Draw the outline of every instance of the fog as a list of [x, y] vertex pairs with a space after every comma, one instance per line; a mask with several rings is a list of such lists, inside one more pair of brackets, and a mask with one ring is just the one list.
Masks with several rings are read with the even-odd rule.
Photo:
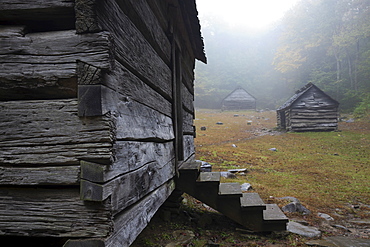
[[370, 5], [369, 1], [353, 0], [338, 1], [334, 0], [270, 1], [257, 1], [235, 0], [226, 1], [216, 0], [197, 0], [197, 4], [208, 64], [197, 62], [195, 74], [195, 103], [197, 108], [220, 108], [221, 100], [239, 85], [257, 98], [257, 108], [264, 109], [275, 109], [288, 99], [297, 90], [306, 84], [312, 82], [341, 103], [342, 109], [351, 111], [366, 98], [370, 91], [368, 80], [370, 73]]

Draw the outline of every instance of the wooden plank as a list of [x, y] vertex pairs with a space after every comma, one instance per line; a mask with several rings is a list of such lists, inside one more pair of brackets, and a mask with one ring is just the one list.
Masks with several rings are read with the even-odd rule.
[[157, 18], [148, 4], [146, 0], [128, 0], [130, 4], [127, 9], [134, 9], [137, 15], [131, 15], [126, 12], [129, 16], [135, 23], [139, 30], [143, 33], [146, 38], [152, 45], [156, 49], [159, 54], [163, 54], [162, 57], [167, 64], [171, 63], [170, 62], [171, 50], [171, 45], [167, 36], [164, 30], [168, 30], [162, 28]]
[[0, 185], [16, 185], [20, 186], [25, 185], [79, 185], [80, 166], [64, 166], [60, 167], [56, 166], [46, 167], [0, 167]]
[[113, 225], [112, 218], [109, 209], [110, 206], [108, 202], [98, 203], [85, 202], [80, 200], [78, 187], [74, 188], [62, 188], [62, 187], [50, 189], [42, 188], [18, 188], [2, 187], [0, 190], [0, 227], [2, 235], [8, 235], [36, 237], [105, 237], [110, 233]]
[[193, 154], [195, 154], [194, 142], [194, 138], [193, 135], [184, 135], [184, 160], [188, 160]]
[[175, 174], [175, 167], [173, 161], [171, 161], [166, 164], [159, 164], [155, 162], [150, 163], [136, 170], [118, 177], [107, 183], [103, 184], [92, 183], [86, 180], [81, 180], [81, 199], [87, 201], [105, 201], [109, 196], [112, 204], [112, 213], [114, 214], [118, 213], [127, 207], [135, 203], [152, 191], [153, 191], [169, 180], [173, 178]]
[[149, 139], [153, 140], [168, 141], [174, 139], [173, 123], [171, 118], [159, 112], [139, 103], [124, 95], [118, 93], [106, 87], [102, 87], [102, 115], [109, 114], [115, 125], [116, 136], [117, 140], [129, 139], [130, 140], [145, 140]]
[[161, 0], [147, 0], [148, 5], [149, 5], [161, 26], [163, 30], [169, 30], [168, 27], [169, 23], [168, 22], [167, 14], [168, 9], [167, 8], [168, 3]]
[[154, 142], [125, 141], [117, 141], [113, 147], [113, 152], [115, 155], [111, 164], [109, 165], [97, 164], [85, 161], [81, 161], [81, 178], [96, 183], [103, 183], [128, 172], [138, 169], [146, 165], [146, 164], [155, 162], [159, 164], [165, 164], [174, 158], [174, 149], [173, 142], [156, 143]]
[[291, 109], [291, 114], [300, 113], [334, 113], [338, 112], [336, 108], [328, 107], [330, 108], [321, 107], [323, 108], [317, 109], [311, 109], [301, 108], [297, 108]]
[[291, 118], [291, 123], [293, 124], [300, 123], [304, 124], [305, 123], [313, 123], [311, 124], [320, 123], [338, 123], [337, 118], [315, 118], [307, 119], [301, 118], [297, 119], [295, 118]]
[[47, 9], [45, 10], [56, 8], [63, 8], [61, 7], [69, 8], [73, 8], [74, 6], [74, 0], [47, 0], [49, 1], [41, 0], [26, 1], [22, 0], [2, 0], [0, 7], [0, 11], [7, 10], [20, 10], [41, 9]]
[[159, 208], [171, 194], [175, 187], [174, 181], [170, 180], [159, 188], [148, 195], [140, 201], [135, 204], [127, 210], [117, 215], [114, 220], [114, 232], [104, 239], [69, 239], [63, 247], [107, 247], [126, 246], [130, 246], [141, 232], [145, 228]]
[[[32, 98], [44, 98], [48, 97], [53, 98], [63, 97], [76, 97], [76, 61], [80, 60], [103, 69], [110, 69], [110, 47], [109, 34], [104, 32], [93, 34], [77, 35], [74, 30], [53, 32], [47, 32], [28, 34], [24, 36], [19, 36], [19, 30], [14, 30], [15, 34], [9, 34], [9, 28], [0, 35], [0, 99], [21, 99], [25, 97], [19, 94], [21, 89]], [[34, 95], [30, 94], [27, 90], [31, 90]], [[8, 36], [2, 36], [4, 32]]]
[[0, 140], [0, 164], [15, 165], [41, 165], [50, 164], [54, 165], [69, 164], [79, 164], [79, 159], [90, 160], [95, 160], [100, 162], [109, 161], [112, 155], [112, 133], [110, 128], [111, 123], [107, 117], [89, 118], [79, 118], [77, 115], [77, 99], [50, 101], [49, 100], [0, 102], [0, 127], [1, 131]]
[[33, 30], [37, 29], [42, 30], [42, 29], [57, 30], [74, 28], [74, 0], [50, 0], [46, 1], [40, 0], [27, 1], [21, 0], [2, 0], [0, 6], [0, 21], [5, 21], [8, 23], [21, 23], [32, 27]]
[[184, 134], [193, 135], [194, 133], [194, 126], [193, 121], [194, 117], [193, 114], [186, 112], [188, 111], [183, 111], [183, 132]]
[[175, 184], [173, 180], [171, 180], [163, 185], [155, 191], [150, 194], [136, 204], [128, 210], [117, 216], [116, 217], [114, 223], [114, 233], [107, 239], [106, 244], [107, 247], [122, 246], [128, 246], [132, 244], [136, 238], [140, 233], [147, 225], [156, 212], [159, 208], [171, 194], [175, 187]]
[[120, 62], [133, 73], [163, 96], [168, 99], [172, 98], [171, 77], [171, 70], [151, 46], [140, 31], [136, 28], [127, 16], [123, 12], [115, 1], [98, 1], [97, 6], [97, 19], [102, 28], [111, 32], [115, 49], [115, 57]]
[[119, 93], [126, 96], [131, 98], [136, 101], [160, 112], [167, 116], [171, 116], [171, 103], [165, 98], [136, 76], [120, 63], [116, 61], [113, 69], [106, 74], [102, 83], [108, 87], [113, 89]]
[[183, 107], [189, 112], [192, 113], [194, 113], [194, 96], [187, 88], [182, 82], [181, 86], [182, 94], [181, 93]]

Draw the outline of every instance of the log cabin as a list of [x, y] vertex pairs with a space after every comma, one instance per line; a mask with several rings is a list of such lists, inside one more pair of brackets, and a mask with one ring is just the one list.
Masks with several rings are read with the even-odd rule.
[[252, 109], [255, 110], [256, 108], [256, 98], [249, 93], [244, 89], [242, 87], [238, 87], [224, 98], [222, 101], [222, 110], [248, 110]]
[[275, 204], [264, 204], [257, 193], [241, 193], [240, 185], [235, 183], [220, 183], [220, 173], [199, 171], [200, 165], [195, 161], [194, 138], [194, 72], [195, 60], [206, 62], [195, 0], [53, 0], [47, 1], [3, 0], [0, 5], [0, 242], [11, 241], [13, 246], [116, 247], [130, 246], [156, 212], [174, 192], [183, 191], [206, 203], [243, 226], [255, 231], [286, 230], [287, 219]]
[[277, 110], [277, 122], [278, 128], [290, 131], [334, 131], [338, 129], [338, 119], [339, 115], [338, 111], [339, 103], [312, 83], [309, 83], [300, 89], [280, 107]]
[[4, 0], [0, 4], [0, 180], [0, 240], [12, 238], [13, 245], [21, 245], [19, 241], [27, 240], [27, 246], [43, 246], [36, 239], [48, 246], [82, 247], [87, 246], [129, 246], [148, 223], [157, 210], [166, 200], [174, 189], [179, 165], [194, 162], [194, 130], [193, 126], [194, 72], [195, 60], [206, 61], [195, 0], [52, 0], [48, 1]]

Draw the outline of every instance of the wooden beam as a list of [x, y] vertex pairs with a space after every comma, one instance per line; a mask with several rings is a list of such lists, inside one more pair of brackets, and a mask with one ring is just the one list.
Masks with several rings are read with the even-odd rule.
[[112, 164], [108, 165], [94, 163], [85, 161], [81, 161], [81, 178], [96, 183], [104, 183], [114, 178], [142, 167], [149, 163], [155, 162], [159, 164], [165, 164], [174, 158], [173, 142], [156, 143], [154, 142], [124, 141], [117, 141], [113, 146], [113, 152], [115, 155], [112, 160]]
[[81, 180], [81, 199], [87, 201], [105, 201], [109, 196], [112, 203], [112, 213], [115, 214], [121, 211], [125, 208], [133, 204], [152, 191], [156, 189], [167, 181], [173, 178], [175, 173], [175, 168], [172, 160], [166, 164], [159, 164], [155, 162], [150, 163], [136, 170], [113, 179], [112, 181], [102, 184], [93, 183], [86, 180]]
[[2, 166], [0, 169], [0, 185], [15, 185], [19, 186], [30, 185], [79, 185], [80, 177], [80, 166], [64, 166], [32, 167], [6, 167]]
[[65, 243], [64, 247], [105, 247], [126, 246], [130, 246], [141, 232], [148, 224], [156, 212], [169, 196], [175, 188], [175, 184], [172, 179], [155, 190], [133, 205], [129, 209], [117, 214], [114, 218], [113, 232], [108, 237], [104, 238], [74, 239], [70, 239]]
[[0, 228], [3, 235], [9, 235], [33, 237], [98, 237], [105, 237], [111, 233], [113, 225], [111, 214], [109, 210], [110, 207], [109, 202], [97, 203], [85, 202], [80, 200], [78, 187], [74, 188], [65, 188], [61, 187], [55, 188], [21, 188], [1, 187], [0, 192]]
[[[0, 99], [5, 100], [23, 99], [26, 97], [33, 99], [77, 97], [76, 68], [76, 61], [78, 60], [94, 66], [100, 69], [109, 69], [111, 64], [110, 58], [111, 54], [109, 37], [109, 33], [103, 32], [95, 34], [77, 35], [74, 30], [64, 31], [34, 33], [20, 36], [21, 28], [14, 28], [13, 33], [9, 32], [13, 29], [6, 29], [0, 29], [0, 62], [1, 66], [0, 73]], [[25, 96], [19, 93], [24, 91]]]
[[115, 49], [115, 58], [139, 78], [167, 99], [171, 99], [172, 95], [171, 80], [171, 71], [168, 66], [157, 53], [153, 47], [148, 42], [143, 34], [135, 26], [126, 14], [122, 10], [116, 1], [97, 1], [97, 19], [99, 24], [104, 30], [108, 30], [112, 35], [113, 39], [112, 39]]
[[113, 89], [119, 93], [128, 97], [142, 104], [158, 111], [170, 117], [171, 115], [171, 102], [164, 97], [138, 77], [128, 69], [124, 65], [115, 60], [114, 69], [108, 72], [104, 76], [104, 80], [101, 82], [108, 87]]
[[141, 140], [145, 139], [161, 141], [169, 141], [174, 139], [173, 122], [171, 118], [159, 112], [137, 102], [126, 96], [116, 92], [106, 87], [102, 87], [102, 115], [108, 114], [114, 123], [115, 131], [117, 140]]
[[0, 164], [18, 166], [26, 165], [39, 166], [46, 165], [58, 166], [68, 164], [74, 164], [78, 165], [80, 159], [101, 162], [108, 162], [112, 156], [112, 141], [111, 124], [110, 119], [106, 117], [90, 118], [79, 118], [77, 114], [77, 99], [71, 99], [69, 100], [44, 100], [0, 102], [0, 129], [2, 129], [0, 137]]

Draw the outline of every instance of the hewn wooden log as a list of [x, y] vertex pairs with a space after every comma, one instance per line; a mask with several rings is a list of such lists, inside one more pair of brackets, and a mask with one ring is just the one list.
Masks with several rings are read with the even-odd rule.
[[136, 76], [121, 64], [116, 61], [114, 69], [110, 71], [106, 74], [104, 79], [103, 84], [123, 95], [129, 97], [138, 102], [149, 107], [158, 111], [170, 117], [171, 115], [171, 103], [165, 98], [146, 84], [138, 77]]
[[323, 119], [327, 118], [328, 119], [334, 119], [338, 118], [338, 114], [333, 113], [327, 114], [321, 114], [311, 113], [307, 113], [305, 114], [296, 114], [292, 116], [292, 118], [297, 119], [319, 119], [319, 118]]
[[121, 63], [142, 80], [163, 96], [169, 99], [172, 97], [171, 82], [171, 72], [169, 68], [147, 41], [141, 32], [137, 29], [115, 1], [102, 0], [97, 2], [97, 17], [99, 25], [101, 25], [103, 29], [111, 32], [115, 49], [115, 56]]
[[[162, 58], [168, 64], [170, 63], [171, 49], [171, 45], [167, 36], [165, 32], [168, 29], [162, 29], [158, 19], [153, 12], [146, 0], [129, 0], [130, 4], [122, 8], [130, 18], [133, 22], [134, 21], [136, 26], [151, 44], [158, 54], [160, 54]], [[136, 15], [132, 13], [134, 8]]]
[[155, 162], [150, 163], [134, 171], [118, 177], [107, 183], [103, 184], [92, 183], [86, 180], [81, 180], [81, 199], [89, 201], [105, 201], [109, 196], [112, 204], [112, 213], [114, 214], [118, 213], [127, 207], [138, 201], [143, 197], [163, 184], [174, 177], [175, 171], [174, 163], [172, 161], [166, 164], [159, 164]]
[[184, 135], [184, 160], [186, 160], [190, 157], [195, 153], [194, 143], [194, 139], [193, 135]]
[[90, 85], [101, 84], [102, 82], [102, 76], [103, 76], [101, 68], [95, 66], [82, 61], [77, 61], [77, 70], [78, 84], [81, 85]]
[[112, 225], [112, 218], [109, 209], [109, 201], [101, 203], [84, 202], [80, 200], [78, 188], [63, 188], [61, 187], [52, 189], [34, 188], [16, 188], [2, 187], [0, 190], [0, 227], [2, 235], [49, 237], [104, 237], [111, 233]]
[[337, 123], [314, 123], [310, 122], [308, 123], [292, 123], [291, 127], [293, 128], [308, 127], [317, 127], [318, 129], [321, 128], [332, 127], [336, 127], [337, 125]]
[[79, 164], [79, 159], [90, 160], [94, 160], [102, 162], [109, 162], [112, 155], [112, 142], [114, 136], [111, 130], [111, 123], [107, 117], [87, 118], [79, 118], [77, 115], [77, 100], [74, 99], [70, 100], [57, 100], [49, 101], [45, 100], [31, 101], [22, 101], [0, 102], [0, 127], [1, 131], [0, 140], [0, 164], [13, 165], [42, 165], [49, 164], [53, 165], [72, 164]]
[[194, 118], [193, 114], [188, 113], [187, 111], [183, 111], [183, 133], [190, 135], [194, 134], [194, 130], [193, 119]]
[[0, 167], [0, 185], [15, 185], [19, 186], [26, 185], [79, 185], [80, 166], [51, 166], [49, 167]]
[[165, 164], [174, 158], [174, 149], [173, 142], [158, 143], [150, 142], [124, 141], [117, 141], [113, 147], [113, 153], [115, 154], [113, 163], [109, 166], [100, 164], [90, 163], [92, 162], [81, 161], [81, 178], [96, 183], [104, 183], [114, 178], [135, 170], [149, 163], [155, 162], [159, 164]]
[[170, 180], [135, 204], [126, 211], [116, 215], [114, 219], [114, 231], [107, 238], [83, 239], [70, 239], [65, 243], [64, 247], [107, 247], [126, 246], [130, 246], [141, 232], [146, 226], [159, 208], [171, 194], [175, 187], [174, 181]]
[[101, 69], [109, 69], [111, 64], [110, 59], [110, 47], [109, 34], [105, 32], [94, 34], [77, 35], [74, 30], [66, 31], [34, 33], [23, 36], [19, 35], [20, 30], [15, 29], [13, 34], [9, 34], [9, 29], [7, 29], [4, 36], [0, 34], [0, 97], [2, 99], [21, 99], [25, 97], [19, 94], [19, 90], [33, 90], [34, 93], [39, 91], [38, 95], [28, 95], [34, 98], [44, 98], [51, 95], [51, 98], [76, 97], [76, 61], [79, 60], [97, 67]]
[[318, 123], [337, 123], [337, 118], [314, 118], [309, 119], [299, 118], [297, 119], [294, 117], [295, 118], [291, 118], [291, 123], [303, 123], [301, 124], [308, 123], [308, 124], [311, 123], [313, 124]]
[[50, 0], [46, 1], [40, 0], [27, 1], [19, 0], [2, 0], [0, 6], [0, 21], [5, 21], [8, 23], [21, 23], [29, 26], [34, 30], [52, 30], [73, 29], [75, 24], [74, 11], [74, 0]]
[[170, 180], [155, 191], [150, 194], [136, 204], [127, 211], [123, 213], [116, 216], [114, 223], [114, 233], [107, 239], [106, 244], [107, 247], [122, 246], [128, 246], [132, 244], [141, 231], [145, 228], [161, 205], [163, 204], [173, 191], [175, 187], [173, 180]]
[[188, 112], [193, 113], [194, 113], [194, 96], [187, 88], [182, 82], [181, 86], [182, 94], [181, 93], [183, 106]]
[[163, 30], [169, 30], [168, 27], [169, 24], [167, 15], [168, 13], [167, 2], [164, 2], [160, 0], [153, 0], [151, 1], [147, 1], [148, 4], [152, 10], [154, 15], [155, 15]]
[[96, 32], [101, 31], [101, 29], [98, 24], [96, 17], [96, 0], [76, 0], [75, 3], [75, 8], [76, 22], [75, 24], [76, 28], [76, 32], [79, 33]]
[[103, 115], [110, 113], [112, 119], [115, 123], [116, 133], [116, 138], [119, 140], [125, 139], [134, 140], [146, 139], [166, 141], [172, 140], [174, 136], [172, 119], [171, 118], [135, 101], [130, 98], [105, 87], [102, 87], [102, 107]]

